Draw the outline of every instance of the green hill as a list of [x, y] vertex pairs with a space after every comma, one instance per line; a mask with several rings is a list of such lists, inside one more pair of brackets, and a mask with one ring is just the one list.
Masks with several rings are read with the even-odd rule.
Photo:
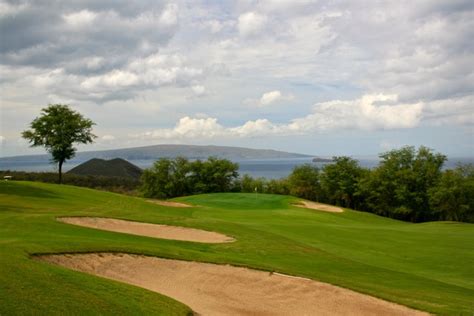
[[[0, 315], [25, 314], [112, 314], [116, 315], [145, 314], [182, 315], [190, 312], [187, 307], [169, 298], [140, 288], [74, 271], [31, 259], [34, 254], [89, 252], [124, 252], [178, 259], [236, 265], [300, 276], [331, 283], [429, 312], [446, 315], [472, 315], [474, 291], [474, 224], [443, 222], [413, 224], [348, 210], [342, 213], [329, 213], [300, 208], [290, 205], [298, 200], [288, 196], [257, 194], [208, 194], [175, 199], [199, 206], [191, 208], [175, 208], [158, 205], [139, 198], [71, 186], [27, 182], [1, 181], [0, 186]], [[94, 216], [119, 218], [145, 222], [193, 227], [222, 233], [235, 238], [237, 242], [222, 244], [207, 244], [151, 238], [74, 226], [56, 221], [59, 216]]]
[[69, 174], [83, 175], [110, 176], [115, 177], [130, 178], [139, 179], [143, 171], [135, 165], [123, 159], [119, 158], [108, 160], [93, 158], [83, 163], [68, 171]]

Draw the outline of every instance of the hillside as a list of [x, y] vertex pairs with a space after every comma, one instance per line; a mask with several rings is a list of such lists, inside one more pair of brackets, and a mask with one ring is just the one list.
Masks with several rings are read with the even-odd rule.
[[[474, 224], [443, 222], [416, 224], [402, 222], [365, 213], [346, 210], [342, 213], [332, 213], [300, 208], [292, 205], [298, 199], [286, 196], [259, 194], [208, 194], [175, 199], [180, 202], [201, 207], [180, 208], [163, 206], [138, 198], [70, 186], [16, 181], [1, 181], [0, 186], [1, 207], [0, 224], [0, 315], [29, 314], [140, 314], [185, 315], [190, 309], [174, 300], [138, 287], [72, 271], [33, 259], [38, 254], [111, 252], [131, 253], [192, 262], [202, 262], [241, 266], [299, 276], [330, 283], [411, 307], [442, 315], [473, 314], [474, 274], [472, 267], [474, 260]], [[72, 225], [56, 221], [57, 217], [79, 217], [103, 217], [150, 223], [190, 227], [219, 233], [235, 238], [237, 242], [218, 244], [206, 244], [145, 237]]]
[[108, 160], [93, 158], [79, 165], [67, 172], [68, 174], [85, 175], [108, 176], [115, 177], [130, 178], [139, 179], [142, 173], [142, 169], [127, 161], [123, 159], [119, 158]]
[[[261, 159], [303, 158], [314, 157], [307, 155], [280, 151], [268, 149], [256, 149], [239, 147], [219, 146], [177, 145], [169, 144], [120, 149], [97, 151], [78, 152], [74, 158], [68, 162], [82, 162], [94, 158], [106, 159], [121, 158], [127, 160], [143, 160], [163, 158], [173, 158], [179, 156], [185, 157], [191, 159], [204, 159], [213, 156], [232, 160]], [[0, 158], [0, 169], [8, 168], [9, 163], [31, 162], [38, 163], [42, 162], [47, 163], [50, 159], [50, 155], [27, 155], [23, 156], [5, 157]]]

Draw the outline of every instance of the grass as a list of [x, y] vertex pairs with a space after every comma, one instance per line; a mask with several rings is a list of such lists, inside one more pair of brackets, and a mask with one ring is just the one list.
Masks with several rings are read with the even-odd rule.
[[[43, 253], [114, 251], [216, 263], [228, 263], [312, 278], [338, 285], [429, 312], [446, 315], [471, 315], [474, 311], [474, 224], [439, 222], [419, 224], [406, 223], [350, 210], [343, 213], [326, 213], [290, 206], [297, 199], [286, 196], [251, 194], [215, 194], [186, 197], [176, 200], [200, 206], [193, 208], [169, 208], [150, 203], [142, 199], [70, 186], [11, 181], [0, 183], [0, 315], [17, 314], [149, 314], [183, 315], [191, 312], [188, 307], [167, 297], [146, 290], [40, 262], [32, 259], [32, 255]], [[97, 230], [60, 223], [54, 219], [59, 216], [100, 216], [193, 227], [216, 231], [235, 237], [238, 242], [222, 244], [207, 244], [157, 239]]]

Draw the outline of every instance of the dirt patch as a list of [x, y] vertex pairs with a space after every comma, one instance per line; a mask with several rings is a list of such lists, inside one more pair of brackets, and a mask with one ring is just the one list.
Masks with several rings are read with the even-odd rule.
[[110, 218], [88, 217], [62, 217], [57, 219], [59, 221], [70, 224], [109, 231], [124, 233], [157, 238], [206, 243], [223, 243], [236, 241], [235, 239], [219, 233], [197, 229], [176, 226], [162, 225], [115, 219]]
[[328, 212], [332, 212], [339, 213], [343, 212], [343, 209], [339, 207], [334, 206], [310, 201], [301, 201], [293, 205], [299, 207], [311, 209]]
[[166, 295], [182, 302], [201, 315], [429, 315], [410, 308], [332, 285], [303, 278], [297, 278], [280, 274], [230, 266], [174, 260], [125, 254], [96, 253], [98, 254], [74, 254], [41, 256], [40, 260], [59, 265], [78, 271], [84, 272], [134, 285]]
[[172, 207], [182, 208], [186, 208], [193, 207], [193, 206], [188, 204], [177, 202], [170, 201], [156, 200], [147, 200], [148, 202], [156, 204], [163, 206]]

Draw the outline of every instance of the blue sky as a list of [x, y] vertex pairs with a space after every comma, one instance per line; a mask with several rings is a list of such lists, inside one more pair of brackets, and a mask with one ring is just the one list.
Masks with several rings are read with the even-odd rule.
[[287, 0], [249, 1], [38, 1], [0, 1], [0, 123], [0, 156], [39, 153], [42, 149], [30, 149], [20, 134], [48, 103], [65, 103], [96, 122], [97, 143], [79, 149], [90, 150], [170, 143], [232, 145], [259, 148], [268, 148], [319, 155], [372, 155], [405, 145], [425, 145], [451, 156], [474, 156], [474, 4], [471, 0], [437, 1], [291, 1]]

